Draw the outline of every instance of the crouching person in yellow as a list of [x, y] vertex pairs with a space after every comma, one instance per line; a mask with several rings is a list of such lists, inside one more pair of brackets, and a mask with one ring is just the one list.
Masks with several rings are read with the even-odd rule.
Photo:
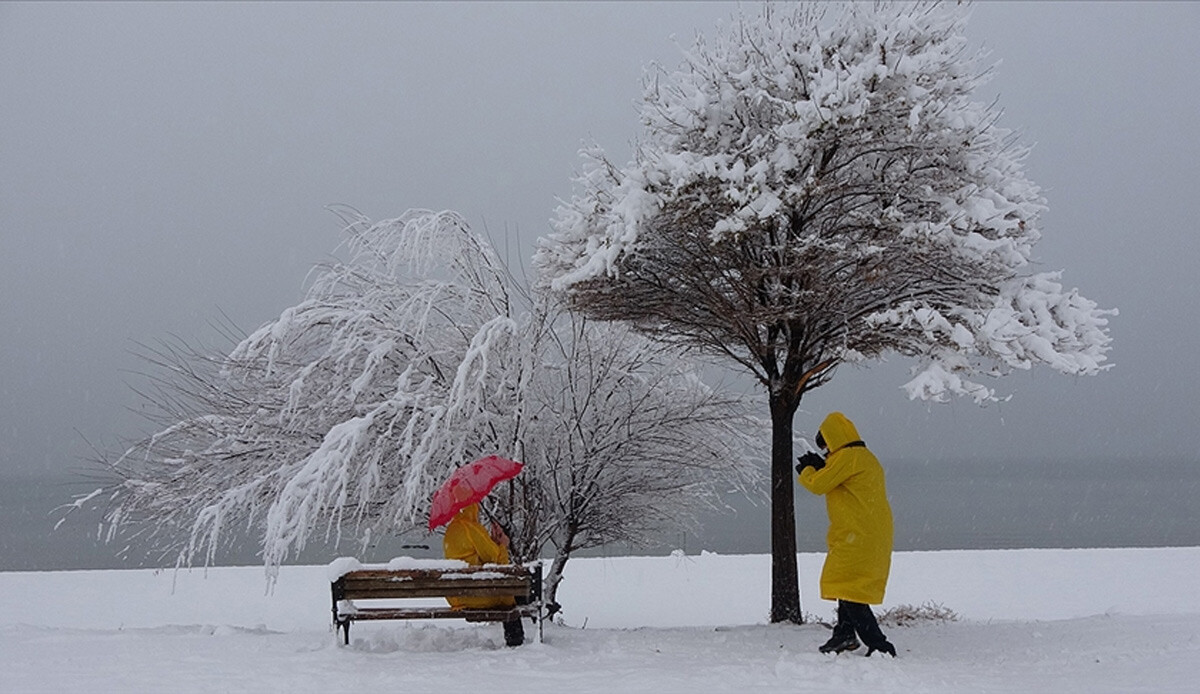
[[797, 467], [800, 483], [813, 494], [824, 495], [830, 524], [827, 536], [828, 551], [820, 579], [821, 598], [838, 601], [838, 619], [831, 638], [819, 650], [823, 653], [850, 651], [860, 647], [859, 638], [868, 646], [867, 656], [877, 650], [895, 657], [895, 649], [882, 632], [868, 604], [882, 604], [889, 572], [893, 540], [893, 520], [886, 492], [884, 472], [878, 460], [865, 446], [852, 422], [838, 411], [828, 415], [820, 427], [816, 440], [818, 447], [828, 451], [825, 458], [810, 452], [800, 457]]
[[[487, 564], [509, 564], [508, 550], [509, 538], [498, 525], [493, 524], [490, 533], [479, 521], [479, 504], [472, 504], [462, 509], [448, 524], [443, 541], [445, 558], [463, 561], [472, 566]], [[515, 606], [515, 600], [510, 596], [492, 597], [446, 597], [449, 604], [456, 609], [469, 608], [510, 608]], [[507, 646], [520, 646], [525, 638], [520, 618], [504, 622], [505, 641]]]

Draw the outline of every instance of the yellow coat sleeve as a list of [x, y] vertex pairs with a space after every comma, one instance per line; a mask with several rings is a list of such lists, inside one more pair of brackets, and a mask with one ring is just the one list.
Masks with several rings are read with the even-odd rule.
[[819, 470], [813, 467], [805, 467], [799, 475], [799, 483], [815, 495], [825, 495], [843, 483], [855, 471], [852, 465], [846, 464], [844, 460], [839, 460], [837, 465], [829, 464]]
[[446, 558], [462, 560], [471, 565], [494, 564], [509, 564], [508, 550], [494, 542], [485, 528], [477, 521], [456, 517], [447, 528], [444, 540], [444, 551]]

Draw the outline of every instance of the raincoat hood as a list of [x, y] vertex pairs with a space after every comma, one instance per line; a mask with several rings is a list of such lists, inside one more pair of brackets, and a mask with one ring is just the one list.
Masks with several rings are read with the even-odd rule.
[[455, 518], [461, 517], [464, 519], [478, 522], [480, 507], [479, 503], [471, 504], [464, 507], [456, 514]]
[[819, 427], [819, 432], [826, 443], [831, 454], [851, 443], [861, 440], [854, 424], [843, 414], [839, 412], [831, 412]]

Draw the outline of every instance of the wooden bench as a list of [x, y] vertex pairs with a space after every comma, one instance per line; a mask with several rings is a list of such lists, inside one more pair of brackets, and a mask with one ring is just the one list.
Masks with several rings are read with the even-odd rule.
[[[540, 561], [529, 565], [498, 565], [470, 566], [460, 562], [441, 562], [462, 565], [449, 568], [363, 568], [342, 572], [335, 577], [331, 575], [332, 607], [335, 629], [343, 630], [345, 644], [349, 644], [350, 623], [354, 621], [368, 620], [456, 618], [474, 622], [501, 622], [528, 617], [538, 625], [538, 641], [542, 642], [543, 630], [542, 567]], [[453, 608], [448, 605], [432, 606], [363, 606], [361, 602], [418, 598], [473, 597], [497, 597], [512, 596], [518, 604], [512, 608]]]

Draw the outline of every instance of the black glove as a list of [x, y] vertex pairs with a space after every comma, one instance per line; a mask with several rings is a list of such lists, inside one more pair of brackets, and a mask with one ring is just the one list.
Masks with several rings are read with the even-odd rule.
[[798, 464], [795, 468], [798, 474], [802, 472], [805, 467], [812, 467], [817, 470], [822, 469], [825, 465], [825, 460], [819, 454], [812, 452], [808, 452], [798, 458]]

